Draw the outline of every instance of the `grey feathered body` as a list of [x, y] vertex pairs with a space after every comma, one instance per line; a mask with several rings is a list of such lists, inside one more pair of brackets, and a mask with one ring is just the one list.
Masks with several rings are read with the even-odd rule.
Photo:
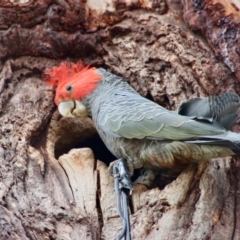
[[[208, 160], [212, 158], [229, 156], [239, 152], [240, 135], [226, 130], [224, 127], [229, 126], [228, 122], [235, 118], [237, 114], [234, 109], [230, 111], [229, 108], [235, 106], [237, 110], [239, 107], [239, 102], [238, 98], [230, 101], [224, 98], [222, 102], [227, 101], [226, 107], [224, 103], [217, 114], [215, 110], [216, 119], [219, 118], [218, 122], [210, 118], [209, 113], [212, 111], [208, 105], [201, 112], [195, 111], [191, 102], [184, 104], [178, 113], [164, 108], [149, 100], [142, 97], [121, 78], [108, 72], [103, 69], [97, 69], [103, 76], [96, 89], [93, 93], [84, 99], [83, 102], [92, 117], [93, 121], [100, 136], [110, 151], [118, 158], [124, 158], [131, 162], [135, 168], [145, 167], [146, 168], [156, 168], [171, 169], [180, 167], [191, 162], [199, 162]], [[207, 103], [198, 101], [199, 108]], [[194, 113], [201, 113], [194, 116], [182, 116]], [[186, 113], [186, 108], [191, 113]], [[219, 123], [224, 118], [223, 123]]]

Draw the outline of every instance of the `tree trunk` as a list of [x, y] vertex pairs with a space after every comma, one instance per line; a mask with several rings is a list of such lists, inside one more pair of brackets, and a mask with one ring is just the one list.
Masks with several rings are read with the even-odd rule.
[[[0, 56], [1, 62], [0, 95], [1, 127], [0, 150], [0, 239], [56, 239], [61, 240], [96, 239], [115, 239], [121, 229], [122, 223], [117, 213], [113, 181], [107, 170], [107, 166], [114, 158], [102, 144], [90, 119], [67, 119], [60, 116], [53, 102], [54, 90], [43, 82], [43, 70], [66, 60], [77, 61], [81, 59], [91, 65], [105, 67], [110, 71], [124, 77], [140, 94], [153, 100], [165, 107], [174, 110], [185, 100], [194, 97], [201, 97], [231, 91], [239, 93], [240, 87], [240, 45], [239, 2], [232, 0], [169, 0], [123, 1], [104, 0], [94, 1], [60, 0], [16, 1], [2, 0], [0, 4]], [[157, 186], [147, 189], [140, 185], [136, 186], [131, 197], [131, 226], [133, 239], [179, 240], [208, 239], [240, 239], [240, 197], [239, 192], [240, 166], [237, 160], [230, 158], [210, 160], [209, 164], [191, 165], [174, 180], [162, 187]], [[234, 131], [239, 132], [239, 125], [235, 125]]]

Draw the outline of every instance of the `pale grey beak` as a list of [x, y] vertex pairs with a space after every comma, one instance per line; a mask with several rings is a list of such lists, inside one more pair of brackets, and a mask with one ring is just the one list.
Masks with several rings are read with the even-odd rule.
[[65, 101], [61, 102], [58, 106], [58, 109], [61, 115], [65, 117], [87, 117], [88, 115], [88, 113], [86, 107], [80, 102], [82, 101], [67, 100], [69, 101]]

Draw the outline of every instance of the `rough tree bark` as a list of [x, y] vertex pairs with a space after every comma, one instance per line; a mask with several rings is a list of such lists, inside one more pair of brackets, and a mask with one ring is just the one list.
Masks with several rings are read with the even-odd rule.
[[[113, 159], [108, 155], [94, 157], [90, 147], [98, 152], [107, 153], [95, 136], [96, 132], [90, 119], [67, 119], [61, 118], [53, 103], [54, 90], [43, 83], [42, 73], [46, 69], [65, 59], [75, 61], [81, 59], [94, 66], [102, 66], [119, 75], [124, 76], [139, 93], [170, 109], [176, 109], [182, 101], [194, 97], [231, 91], [239, 93], [240, 87], [240, 23], [239, 2], [235, 0], [130, 0], [67, 1], [37, 0], [0, 0], [0, 120], [1, 124], [0, 147], [0, 239], [61, 239], [65, 240], [90, 239], [114, 239], [121, 228], [121, 223], [116, 210], [112, 177], [108, 175], [106, 163]], [[240, 168], [238, 160], [228, 158], [211, 160], [207, 165], [190, 166], [173, 181], [161, 188], [155, 187], [148, 189], [137, 186], [132, 195], [132, 206], [131, 223], [133, 239], [190, 239], [240, 239]], [[239, 124], [233, 129], [239, 132]]]

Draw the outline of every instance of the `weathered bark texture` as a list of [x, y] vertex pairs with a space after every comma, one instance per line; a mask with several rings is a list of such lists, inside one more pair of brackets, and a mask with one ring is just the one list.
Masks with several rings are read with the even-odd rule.
[[[102, 66], [119, 75], [124, 76], [139, 93], [170, 109], [176, 109], [182, 101], [194, 97], [220, 93], [228, 91], [240, 92], [240, 3], [236, 0], [130, 0], [99, 0], [95, 1], [57, 0], [0, 0], [0, 114], [1, 129], [0, 142], [0, 239], [39, 239], [77, 240], [82, 239], [114, 239], [121, 228], [121, 221], [117, 214], [112, 177], [107, 172], [107, 163], [113, 158], [109, 155], [97, 155], [107, 152], [98, 140], [85, 140], [94, 138], [96, 132], [90, 119], [62, 119], [53, 103], [54, 91], [43, 82], [42, 74], [45, 69], [65, 60], [76, 61], [80, 59], [94, 66]], [[161, 189], [157, 187], [147, 189], [140, 185], [136, 186], [132, 195], [131, 229], [133, 239], [179, 240], [186, 239], [210, 239], [215, 240], [240, 239], [240, 163], [236, 160], [227, 158], [213, 160], [207, 165], [190, 166], [173, 181]], [[91, 147], [94, 151], [95, 157], [90, 149], [84, 147]], [[240, 131], [238, 124], [234, 131]]]

